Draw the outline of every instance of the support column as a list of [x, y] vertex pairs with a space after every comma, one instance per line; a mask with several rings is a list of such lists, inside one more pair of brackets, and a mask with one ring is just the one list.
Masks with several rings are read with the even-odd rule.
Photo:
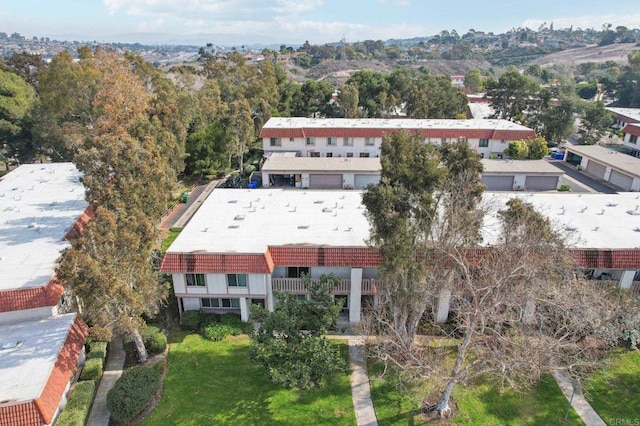
[[634, 270], [625, 270], [624, 272], [623, 270], [619, 283], [620, 287], [624, 289], [629, 289], [631, 286], [633, 282], [633, 278], [635, 277], [636, 271]]
[[446, 288], [441, 290], [438, 296], [438, 303], [436, 315], [436, 323], [442, 323], [446, 322], [449, 313], [451, 293], [450, 289]]
[[274, 310], [274, 298], [272, 286], [272, 275], [267, 273], [266, 278], [266, 307], [269, 312], [273, 312]]
[[357, 323], [360, 321], [361, 311], [362, 282], [362, 268], [351, 268], [349, 302], [349, 323]]
[[245, 297], [241, 297], [239, 298], [239, 302], [241, 313], [241, 320], [246, 323], [249, 319], [249, 309], [247, 300], [249, 300]]

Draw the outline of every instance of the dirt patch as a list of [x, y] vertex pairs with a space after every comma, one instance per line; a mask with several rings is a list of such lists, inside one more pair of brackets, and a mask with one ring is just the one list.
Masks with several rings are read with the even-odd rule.
[[628, 55], [631, 51], [640, 50], [640, 48], [634, 43], [621, 43], [605, 46], [589, 46], [581, 48], [570, 49], [545, 55], [532, 61], [532, 63], [540, 64], [542, 66], [562, 65], [575, 66], [582, 63], [592, 62], [597, 63], [603, 63], [607, 61], [614, 61], [624, 66], [628, 64]]
[[449, 400], [449, 405], [450, 411], [445, 416], [441, 417], [438, 412], [434, 410], [435, 405], [440, 401], [441, 394], [437, 393], [431, 393], [424, 398], [422, 402], [422, 416], [425, 421], [429, 423], [435, 423], [443, 425], [451, 424], [450, 419], [454, 418], [458, 411], [457, 403], [452, 399]]

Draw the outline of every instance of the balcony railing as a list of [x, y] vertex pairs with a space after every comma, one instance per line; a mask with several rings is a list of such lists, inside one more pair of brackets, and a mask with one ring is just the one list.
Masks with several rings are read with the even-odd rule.
[[640, 281], [633, 281], [630, 287], [630, 291], [637, 294], [640, 294]]
[[[272, 285], [273, 291], [297, 294], [307, 294], [308, 292], [304, 285], [302, 279], [296, 278], [272, 278]], [[342, 279], [337, 287], [332, 292], [332, 294], [346, 294], [350, 293], [351, 284], [351, 280], [347, 279]], [[366, 279], [362, 281], [362, 295], [368, 295], [375, 294], [375, 279]], [[317, 282], [317, 279], [312, 279], [311, 282]]]

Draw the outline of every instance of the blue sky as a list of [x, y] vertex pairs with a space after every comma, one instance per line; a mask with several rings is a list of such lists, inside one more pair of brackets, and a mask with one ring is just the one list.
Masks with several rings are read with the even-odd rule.
[[600, 29], [604, 22], [631, 27], [640, 27], [640, 5], [638, 0], [557, 0], [516, 1], [510, 0], [455, 0], [451, 1], [431, 0], [19, 0], [5, 2], [0, 10], [0, 31], [8, 33], [18, 32], [26, 36], [46, 36], [61, 39], [153, 43], [185, 43], [201, 45], [207, 42], [221, 45], [264, 44], [300, 44], [307, 40], [314, 44], [341, 40], [343, 36], [349, 41], [372, 39], [405, 38], [434, 35], [444, 29], [456, 29], [461, 35], [469, 30], [503, 32], [515, 27], [529, 26], [536, 29], [543, 23], [554, 23], [555, 28], [575, 27]]

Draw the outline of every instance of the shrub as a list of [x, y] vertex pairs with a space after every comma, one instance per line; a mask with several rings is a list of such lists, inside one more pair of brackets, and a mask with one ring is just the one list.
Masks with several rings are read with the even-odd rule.
[[202, 314], [201, 316], [200, 325], [200, 329], [201, 331], [205, 329], [208, 325], [220, 322], [220, 315], [212, 314]]
[[230, 326], [230, 335], [236, 336], [244, 333], [248, 333], [247, 334], [251, 331], [252, 327], [251, 323], [242, 322], [240, 318], [237, 314], [231, 313], [223, 314], [220, 320], [221, 323]]
[[571, 188], [570, 185], [566, 184], [561, 184], [558, 190], [558, 191], [565, 192], [570, 191]]
[[99, 358], [90, 358], [85, 361], [85, 364], [80, 375], [79, 380], [83, 381], [88, 380], [94, 380], [98, 381], [101, 379], [103, 372], [103, 360]]
[[167, 339], [165, 335], [161, 331], [150, 336], [149, 341], [145, 340], [145, 345], [149, 352], [157, 354], [162, 353], [165, 351], [167, 344]]
[[56, 421], [56, 425], [61, 426], [84, 426], [92, 405], [96, 387], [96, 381], [90, 380], [86, 381], [78, 382], [69, 396], [67, 404], [65, 408]]
[[118, 424], [125, 424], [131, 421], [145, 409], [155, 396], [161, 384], [161, 380], [162, 364], [159, 363], [152, 367], [141, 366], [126, 370], [107, 395], [107, 406], [111, 414], [111, 419]]
[[203, 329], [203, 333], [204, 337], [210, 340], [215, 341], [221, 341], [230, 334], [231, 334], [234, 327], [225, 324], [219, 323], [212, 323], [207, 326]]
[[104, 342], [92, 342], [89, 346], [89, 351], [86, 358], [87, 360], [92, 359], [100, 359], [103, 367], [104, 367], [105, 361], [107, 356], [108, 348], [107, 349], [108, 343]]
[[183, 312], [181, 317], [180, 322], [181, 327], [187, 331], [195, 331], [199, 329], [202, 315], [199, 311], [191, 310]]

